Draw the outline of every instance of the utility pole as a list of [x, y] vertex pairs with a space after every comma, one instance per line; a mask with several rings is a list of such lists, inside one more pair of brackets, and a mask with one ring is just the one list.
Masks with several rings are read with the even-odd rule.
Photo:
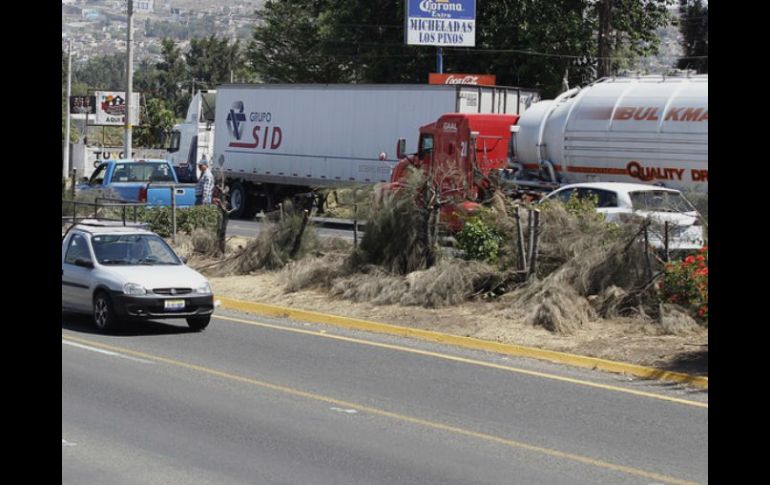
[[131, 104], [132, 93], [133, 61], [133, 0], [127, 0], [127, 81], [125, 105], [126, 109], [125, 113], [124, 136], [124, 155], [125, 159], [131, 158], [132, 148]]
[[69, 166], [70, 152], [69, 148], [70, 136], [70, 111], [69, 107], [71, 92], [71, 59], [72, 41], [68, 40], [68, 59], [67, 76], [66, 99], [65, 126], [65, 138], [64, 138], [62, 174], [63, 179], [67, 179], [69, 175]]

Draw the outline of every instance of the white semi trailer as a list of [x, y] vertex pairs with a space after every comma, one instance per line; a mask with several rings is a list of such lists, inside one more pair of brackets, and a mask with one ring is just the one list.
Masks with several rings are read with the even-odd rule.
[[[396, 140], [403, 137], [416, 152], [418, 128], [446, 113], [520, 113], [539, 98], [538, 91], [495, 86], [442, 85], [262, 84], [258, 85], [225, 85], [217, 87], [216, 98], [207, 100], [204, 96], [194, 99], [185, 124], [175, 126], [177, 165], [197, 160], [206, 152], [217, 179], [223, 176], [229, 188], [234, 217], [252, 217], [259, 209], [270, 210], [285, 198], [312, 192], [314, 188], [356, 184], [372, 184], [389, 181], [392, 168], [396, 163]], [[202, 115], [204, 106], [215, 105], [214, 122]], [[209, 153], [206, 142], [212, 139], [214, 148]]]

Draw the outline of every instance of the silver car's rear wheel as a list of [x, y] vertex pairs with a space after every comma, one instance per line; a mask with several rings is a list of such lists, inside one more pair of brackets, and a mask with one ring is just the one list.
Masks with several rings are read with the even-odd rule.
[[105, 331], [113, 327], [115, 323], [115, 316], [110, 298], [105, 292], [99, 292], [94, 296], [93, 310], [94, 322], [97, 328], [101, 331]]

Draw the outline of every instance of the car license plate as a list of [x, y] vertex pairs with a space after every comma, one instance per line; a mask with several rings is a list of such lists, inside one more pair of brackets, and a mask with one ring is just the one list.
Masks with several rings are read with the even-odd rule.
[[181, 310], [185, 308], [185, 300], [165, 300], [164, 305], [165, 310]]

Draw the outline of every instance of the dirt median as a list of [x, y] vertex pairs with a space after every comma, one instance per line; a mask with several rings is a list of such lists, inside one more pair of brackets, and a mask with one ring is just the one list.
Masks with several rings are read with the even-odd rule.
[[214, 277], [210, 279], [215, 294], [241, 300], [277, 305], [451, 334], [570, 353], [702, 376], [708, 375], [708, 329], [701, 327], [676, 330], [675, 334], [655, 322], [629, 318], [597, 319], [586, 322], [569, 335], [560, 335], [529, 323], [506, 316], [507, 303], [500, 301], [473, 301], [454, 306], [435, 309], [414, 306], [382, 305], [344, 300], [317, 290], [286, 291], [285, 278], [280, 271], [266, 272], [243, 276]]

